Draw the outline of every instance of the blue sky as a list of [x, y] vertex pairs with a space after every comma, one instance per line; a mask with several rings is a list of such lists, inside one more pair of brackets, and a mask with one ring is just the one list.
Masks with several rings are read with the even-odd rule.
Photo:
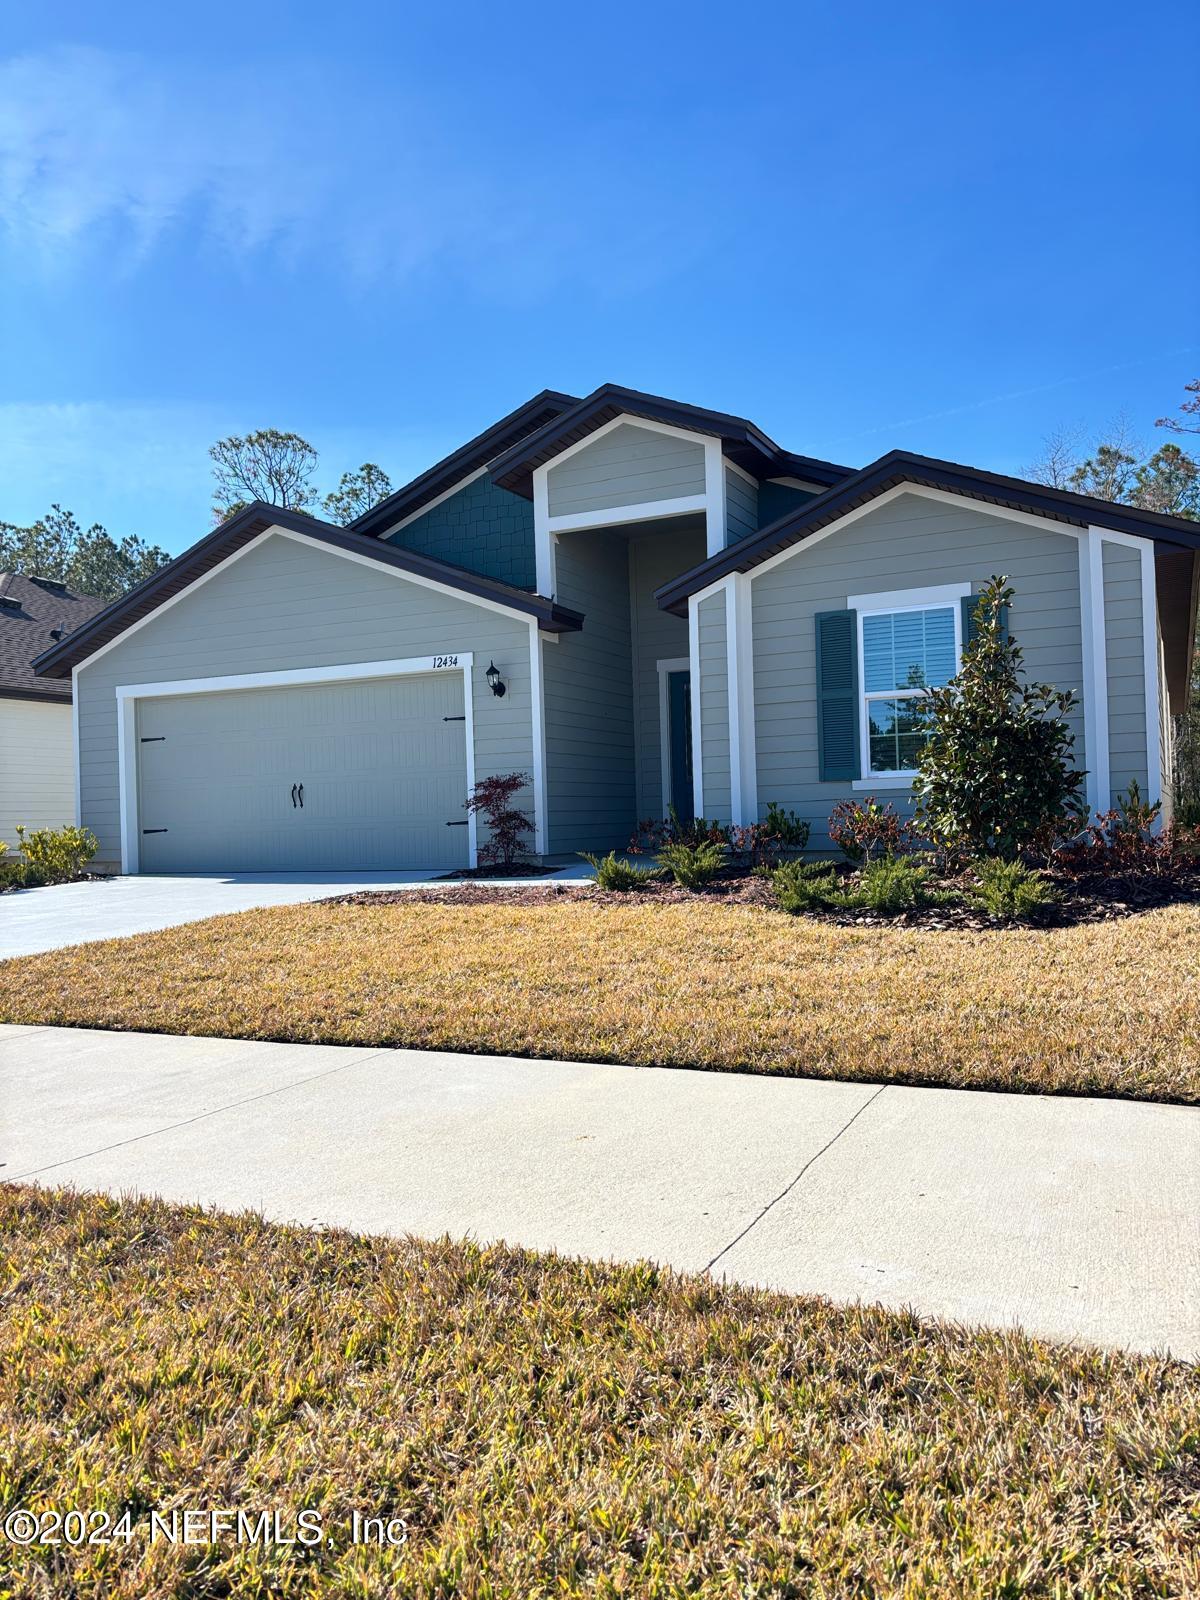
[[1200, 57], [1200, 9], [1190, 4], [930, 5], [407, 5], [76, 3], [8, 11], [0, 53], [0, 520], [30, 521], [58, 499], [81, 517], [182, 550], [210, 526], [208, 443], [224, 433], [268, 425], [302, 432], [320, 450], [322, 489], [365, 459], [379, 460], [397, 485], [544, 386], [583, 393], [606, 379], [748, 415], [789, 448], [858, 465], [896, 446], [1018, 472], [1060, 424], [1093, 436], [1121, 415], [1146, 439], [1200, 369], [1195, 61]]

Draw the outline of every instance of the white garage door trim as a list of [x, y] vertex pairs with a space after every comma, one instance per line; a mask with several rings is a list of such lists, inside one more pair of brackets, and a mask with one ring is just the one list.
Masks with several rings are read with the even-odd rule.
[[[122, 873], [130, 874], [139, 872], [137, 793], [137, 766], [136, 703], [139, 699], [187, 694], [217, 693], [248, 689], [298, 686], [449, 671], [461, 673], [464, 681], [465, 751], [468, 794], [474, 790], [475, 776], [472, 682], [473, 653], [460, 651], [443, 655], [327, 666], [116, 686], [117, 712], [118, 768]], [[476, 817], [470, 812], [468, 819], [469, 865], [478, 865]]]

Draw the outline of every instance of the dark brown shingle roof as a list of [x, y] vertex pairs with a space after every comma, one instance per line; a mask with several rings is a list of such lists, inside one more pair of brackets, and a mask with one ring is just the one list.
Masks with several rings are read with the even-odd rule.
[[71, 681], [54, 681], [36, 676], [31, 665], [32, 659], [98, 613], [108, 603], [102, 599], [78, 594], [51, 580], [29, 577], [22, 574], [0, 573], [0, 698], [23, 698], [57, 702], [70, 702]]

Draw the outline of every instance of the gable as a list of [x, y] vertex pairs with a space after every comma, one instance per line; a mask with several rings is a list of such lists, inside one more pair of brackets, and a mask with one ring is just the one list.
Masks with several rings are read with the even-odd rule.
[[459, 566], [513, 586], [532, 590], [536, 585], [533, 508], [528, 500], [495, 486], [485, 474], [476, 477], [383, 537], [389, 544]]
[[700, 438], [685, 438], [623, 422], [547, 468], [547, 506], [549, 517], [572, 516], [608, 509], [705, 495], [705, 450]]

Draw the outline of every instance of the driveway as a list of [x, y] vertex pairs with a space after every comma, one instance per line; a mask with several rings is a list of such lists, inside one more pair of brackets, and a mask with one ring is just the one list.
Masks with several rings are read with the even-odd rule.
[[[359, 873], [332, 872], [300, 874], [253, 873], [115, 877], [0, 895], [0, 960], [93, 940], [124, 937], [231, 912], [310, 901], [366, 889], [390, 889], [421, 886], [438, 878], [429, 872]], [[524, 878], [511, 881], [524, 885], [590, 876], [590, 869], [578, 862], [544, 880]]]
[[0, 1177], [259, 1210], [272, 1219], [397, 1234], [472, 1236], [593, 1257], [653, 1260], [751, 1284], [916, 1309], [930, 1315], [1200, 1360], [1200, 1110], [1105, 1100], [1022, 1096], [349, 1047], [311, 1046], [12, 1026], [0, 1028]]

